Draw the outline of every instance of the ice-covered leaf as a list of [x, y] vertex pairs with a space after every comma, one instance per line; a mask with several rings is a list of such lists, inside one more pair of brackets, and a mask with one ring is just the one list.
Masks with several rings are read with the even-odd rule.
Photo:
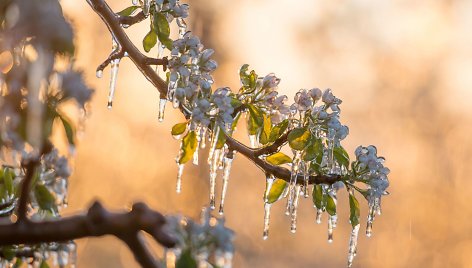
[[332, 215], [336, 215], [336, 204], [333, 197], [331, 195], [327, 194], [326, 196], [325, 194], [326, 200], [326, 211], [327, 211], [329, 215], [334, 216]]
[[223, 129], [220, 128], [220, 131], [218, 133], [218, 137], [216, 145], [216, 147], [214, 148], [219, 149], [223, 148], [223, 147], [226, 141], [226, 137]]
[[273, 183], [271, 188], [268, 194], [267, 203], [273, 203], [279, 200], [281, 197], [287, 185], [287, 182], [283, 180], [279, 179], [276, 179]]
[[184, 133], [187, 127], [187, 122], [182, 122], [184, 123], [179, 123], [174, 125], [172, 128], [171, 133], [173, 136], [177, 136], [180, 135]]
[[128, 7], [117, 13], [118, 15], [123, 16], [129, 16], [135, 12], [139, 7], [140, 6], [131, 6], [129, 7]]
[[346, 168], [349, 168], [349, 161], [350, 163], [348, 152], [347, 154], [346, 150], [341, 146], [337, 147], [334, 147], [333, 152], [335, 158], [337, 162]]
[[263, 123], [263, 114], [261, 110], [255, 106], [249, 103], [248, 107], [249, 111], [248, 122], [248, 131], [250, 135], [256, 135], [258, 132], [261, 127], [262, 129]]
[[322, 186], [318, 184], [315, 184], [313, 189], [313, 193], [312, 198], [313, 196], [313, 202], [318, 209], [322, 209], [323, 205], [323, 197]]
[[3, 246], [1, 249], [3, 257], [2, 255], [2, 257], [11, 262], [16, 255], [16, 254], [14, 250], [13, 246]]
[[172, 49], [172, 40], [169, 38], [170, 34], [170, 27], [166, 17], [163, 13], [159, 12], [155, 12], [154, 15], [153, 23], [153, 27], [157, 34], [159, 41], [163, 44], [170, 50]]
[[68, 141], [70, 145], [75, 145], [74, 136], [74, 130], [71, 123], [70, 122], [66, 117], [60, 114], [58, 114], [59, 117], [63, 125], [66, 135]]
[[311, 133], [310, 132], [306, 127], [301, 127], [303, 128], [296, 128], [290, 131], [288, 135], [289, 146], [293, 149], [296, 150], [302, 150], [307, 146], [309, 142], [311, 137]]
[[191, 131], [183, 138], [182, 143], [182, 148], [181, 146], [182, 152], [179, 160], [179, 164], [183, 164], [187, 162], [194, 157], [193, 156], [193, 155], [196, 150], [198, 144], [196, 135], [195, 131]]
[[306, 149], [303, 154], [303, 160], [306, 161], [311, 161], [317, 157], [318, 155], [323, 154], [323, 147], [321, 139], [317, 138], [312, 138], [310, 143]]
[[192, 255], [190, 250], [188, 249], [184, 251], [183, 251], [178, 260], [176, 261], [175, 266], [177, 268], [198, 268], [197, 263], [193, 256]]
[[263, 125], [262, 130], [260, 134], [260, 140], [259, 138], [260, 143], [264, 145], [268, 143], [269, 143], [269, 138], [271, 130], [271, 119], [269, 115], [263, 114]]
[[353, 227], [359, 224], [360, 211], [359, 207], [359, 203], [355, 196], [354, 195], [350, 193], [349, 195], [350, 213], [350, 220], [351, 224]]
[[8, 168], [5, 168], [4, 171], [3, 181], [5, 186], [5, 188], [9, 195], [14, 193], [14, 189], [13, 182], [14, 175], [13, 171]]
[[46, 260], [42, 260], [41, 264], [39, 268], [49, 268], [49, 266]]
[[35, 187], [34, 191], [35, 197], [37, 201], [40, 208], [44, 210], [48, 210], [50, 211], [54, 209], [55, 207], [55, 198], [50, 192], [45, 185], [39, 184], [38, 183]]
[[293, 162], [292, 161], [292, 158], [281, 152], [277, 152], [277, 153], [271, 155], [266, 158], [266, 161], [271, 164], [276, 165], [280, 165]]
[[143, 40], [143, 47], [146, 52], [148, 52], [156, 45], [157, 41], [157, 36], [154, 30], [152, 28], [146, 35]]
[[273, 142], [281, 136], [283, 135], [288, 126], [288, 119], [286, 119], [284, 120], [272, 128], [269, 139], [270, 142]]

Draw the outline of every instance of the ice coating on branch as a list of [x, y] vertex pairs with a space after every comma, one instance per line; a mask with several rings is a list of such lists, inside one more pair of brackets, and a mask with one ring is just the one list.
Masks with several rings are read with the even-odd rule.
[[358, 233], [360, 228], [360, 227], [359, 223], [358, 225], [354, 226], [351, 233], [349, 242], [348, 259], [348, 267], [352, 267], [353, 260], [357, 252]]
[[223, 183], [222, 188], [220, 205], [219, 210], [219, 214], [223, 216], [224, 210], [224, 204], [228, 185], [231, 168], [235, 152], [228, 152], [224, 158], [223, 163], [224, 161], [223, 179]]
[[264, 203], [264, 221], [263, 236], [263, 240], [267, 240], [269, 235], [270, 214], [271, 207], [272, 205], [268, 203]]

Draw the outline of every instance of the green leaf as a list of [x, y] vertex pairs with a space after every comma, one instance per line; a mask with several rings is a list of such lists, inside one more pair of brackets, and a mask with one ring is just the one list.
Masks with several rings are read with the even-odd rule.
[[55, 209], [55, 198], [49, 191], [46, 186], [41, 184], [38, 184], [35, 186], [34, 193], [37, 201], [40, 208], [44, 210], [51, 210]]
[[182, 152], [179, 160], [179, 164], [183, 164], [187, 162], [191, 159], [192, 159], [193, 155], [196, 150], [197, 144], [197, 139], [195, 131], [191, 131], [183, 138], [182, 143]]
[[241, 116], [241, 113], [237, 113], [236, 117], [234, 118], [232, 124], [231, 129], [233, 132], [236, 127], [238, 122], [238, 121]]
[[215, 149], [219, 149], [223, 148], [224, 145], [226, 141], [226, 137], [223, 129], [219, 127], [218, 127], [219, 129], [218, 138]]
[[279, 179], [276, 179], [273, 183], [271, 188], [268, 194], [268, 201], [266, 201], [270, 204], [275, 202], [279, 200], [281, 197], [287, 185], [287, 182], [283, 180]]
[[313, 195], [312, 193], [313, 201], [314, 203], [317, 208], [318, 209], [322, 209], [323, 205], [323, 195], [322, 186], [318, 184], [315, 184], [313, 190]]
[[60, 114], [58, 114], [59, 117], [63, 125], [66, 135], [68, 141], [70, 145], [75, 145], [74, 138], [74, 130], [69, 120], [64, 116]]
[[159, 12], [154, 12], [153, 26], [157, 34], [159, 41], [163, 44], [170, 50], [172, 49], [172, 40], [169, 38], [170, 34], [170, 27], [166, 17], [163, 13]]
[[293, 162], [292, 161], [292, 158], [281, 152], [277, 152], [277, 153], [271, 155], [266, 158], [266, 161], [271, 164], [276, 165], [280, 165]]
[[182, 122], [184, 123], [179, 123], [174, 125], [172, 128], [171, 133], [173, 136], [177, 136], [180, 135], [184, 133], [187, 127], [187, 122]]
[[354, 227], [359, 224], [360, 213], [359, 204], [359, 203], [354, 194], [349, 194], [350, 213], [350, 221], [352, 226]]
[[303, 154], [303, 160], [306, 161], [311, 161], [321, 154], [322, 156], [323, 152], [323, 147], [321, 139], [316, 138], [312, 137], [310, 143], [306, 149]]
[[4, 178], [3, 178], [6, 191], [10, 194], [10, 195], [14, 193], [13, 179], [14, 177], [13, 171], [7, 168], [5, 168], [4, 171]]
[[20, 268], [23, 263], [22, 259], [21, 258], [17, 258], [15, 263], [12, 268]]
[[260, 138], [259, 140], [262, 145], [269, 143], [269, 138], [271, 130], [271, 120], [270, 115], [263, 114], [263, 126], [262, 130], [260, 134]]
[[288, 119], [286, 119], [284, 120], [272, 128], [269, 139], [270, 142], [273, 142], [283, 135], [288, 126]]
[[305, 127], [301, 128], [296, 128], [291, 131], [288, 135], [289, 146], [293, 149], [296, 150], [302, 150], [307, 146], [309, 142], [311, 137], [310, 131]]
[[44, 260], [42, 260], [40, 267], [41, 268], [49, 268], [49, 267], [48, 263]]
[[256, 135], [263, 124], [263, 114], [261, 110], [255, 106], [251, 104], [248, 104], [249, 113], [248, 122], [248, 131], [250, 135]]
[[175, 264], [175, 268], [198, 268], [197, 263], [193, 256], [192, 255], [189, 249], [186, 249], [180, 256], [180, 257]]
[[231, 106], [235, 109], [241, 106], [242, 104], [242, 103], [239, 99], [232, 97], [231, 98]]
[[336, 215], [336, 204], [333, 197], [331, 195], [327, 194], [326, 196], [325, 194], [326, 200], [326, 211], [327, 211], [329, 215], [334, 216], [332, 215]]
[[249, 66], [248, 64], [245, 64], [241, 66], [239, 74], [240, 76], [241, 83], [244, 85], [249, 85], [249, 75], [247, 73]]
[[2, 249], [2, 253], [4, 258], [9, 261], [12, 261], [16, 254], [14, 250], [13, 246], [3, 246]]
[[139, 7], [140, 6], [131, 6], [127, 8], [126, 8], [119, 12], [117, 14], [121, 16], [129, 16], [135, 12]]
[[157, 41], [157, 36], [155, 32], [151, 29], [144, 38], [143, 41], [143, 47], [146, 52], [148, 52], [156, 45]]
[[349, 161], [349, 156], [345, 149], [341, 146], [337, 147], [336, 146], [333, 150], [334, 157], [337, 161], [337, 162], [343, 166], [348, 169], [349, 167], [350, 159]]

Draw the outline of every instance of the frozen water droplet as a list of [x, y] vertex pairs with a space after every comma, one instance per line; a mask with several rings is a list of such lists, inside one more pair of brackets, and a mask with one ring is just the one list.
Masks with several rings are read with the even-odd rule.
[[260, 146], [259, 145], [258, 135], [249, 135], [250, 145], [252, 148], [256, 148]]
[[321, 224], [322, 213], [323, 213], [322, 209], [317, 209], [316, 219], [316, 223], [319, 224]]
[[213, 131], [212, 139], [211, 140], [211, 144], [209, 152], [208, 160], [208, 164], [211, 165], [213, 160], [214, 155], [216, 148], [218, 138], [220, 129], [219, 127], [216, 127], [216, 130]]
[[333, 221], [332, 216], [329, 216], [328, 221], [328, 242], [331, 243], [333, 242], [333, 230], [334, 226], [333, 225]]
[[167, 102], [167, 101], [168, 100], [163, 98], [159, 100], [159, 109], [158, 118], [159, 122], [162, 122], [164, 120], [165, 106]]
[[367, 237], [371, 237], [372, 233], [372, 221], [368, 221], [367, 223], [366, 230], [366, 235]]
[[267, 240], [268, 239], [269, 231], [270, 216], [271, 204], [267, 203], [265, 203], [264, 206], [264, 225], [263, 236], [263, 240]]
[[[225, 157], [224, 160], [223, 180], [222, 190], [221, 194], [221, 198], [219, 212], [220, 215], [223, 215], [224, 211], [224, 205], [227, 188], [229, 180], [230, 173], [232, 164], [233, 158]], [[234, 152], [231, 152], [231, 155], [232, 153], [234, 158]]]
[[353, 262], [353, 260], [356, 254], [357, 248], [358, 234], [360, 226], [360, 224], [359, 224], [354, 227], [353, 228], [351, 234], [349, 243], [348, 260], [348, 267], [351, 267]]
[[132, 4], [134, 5], [138, 5], [138, 0], [132, 0]]
[[206, 148], [206, 137], [207, 129], [206, 127], [202, 127], [200, 133], [200, 141], [201, 139], [200, 148], [202, 149]]
[[177, 182], [176, 187], [176, 191], [177, 193], [181, 193], [182, 181], [182, 177], [184, 168], [184, 164], [178, 164]]
[[[120, 58], [116, 59], [112, 59], [110, 64], [111, 66], [111, 74], [109, 88], [108, 104], [107, 105], [108, 109], [111, 109], [115, 93], [117, 80], [118, 72], [119, 68]], [[113, 36], [112, 39], [112, 50], [114, 51], [118, 49], [118, 44], [115, 38]]]
[[112, 101], [108, 101], [107, 104], [107, 108], [111, 110], [112, 109], [112, 105], [113, 105]]
[[98, 78], [102, 78], [103, 74], [103, 71], [101, 70], [97, 70], [96, 73], [96, 77]]

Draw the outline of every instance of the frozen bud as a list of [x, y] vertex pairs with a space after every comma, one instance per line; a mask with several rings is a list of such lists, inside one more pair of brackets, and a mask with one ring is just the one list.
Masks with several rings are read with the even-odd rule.
[[343, 126], [340, 127], [336, 132], [336, 138], [340, 140], [342, 140], [346, 138], [349, 133], [349, 129], [348, 127], [343, 125]]
[[94, 91], [88, 87], [86, 85], [83, 79], [82, 72], [80, 71], [75, 71], [70, 69], [65, 72], [59, 74], [62, 81], [62, 89], [64, 98], [73, 98], [83, 108], [85, 104], [88, 100], [89, 101]]
[[323, 93], [322, 97], [322, 101], [327, 104], [330, 104], [334, 102], [335, 100], [335, 96], [332, 94], [331, 89], [326, 89]]
[[216, 61], [214, 60], [208, 60], [204, 65], [202, 69], [204, 70], [202, 71], [210, 72], [216, 69], [217, 67], [218, 66]]
[[326, 112], [322, 110], [322, 111], [319, 112], [318, 117], [319, 119], [324, 120], [328, 118], [328, 116], [327, 112]]
[[210, 102], [206, 99], [201, 99], [197, 101], [197, 104], [198, 108], [202, 110], [203, 111], [208, 111], [210, 108]]
[[313, 104], [311, 97], [308, 94], [306, 90], [300, 90], [295, 96], [294, 98], [296, 106], [296, 109], [300, 111], [305, 111], [309, 109], [310, 109]]
[[197, 47], [200, 43], [200, 41], [198, 37], [193, 36], [189, 38], [188, 39], [186, 42], [187, 46], [193, 47]]
[[175, 5], [173, 9], [173, 15], [174, 17], [178, 17], [187, 18], [188, 16], [189, 10], [189, 6], [187, 4], [183, 4], [181, 5]]
[[321, 98], [322, 94], [321, 90], [318, 88], [314, 88], [310, 90], [310, 94], [313, 99], [315, 102]]
[[200, 60], [200, 61], [204, 63], [205, 62], [207, 62], [214, 53], [214, 50], [212, 49], [206, 49], [201, 53]]
[[186, 77], [190, 76], [190, 72], [189, 69], [183, 66], [180, 66], [178, 70], [178, 71], [181, 76]]
[[277, 87], [280, 82], [280, 78], [278, 78], [272, 73], [271, 73], [267, 75], [263, 78], [263, 88], [273, 88]]
[[174, 95], [178, 100], [182, 100], [185, 96], [186, 95], [185, 90], [184, 88], [177, 88], [175, 91]]

